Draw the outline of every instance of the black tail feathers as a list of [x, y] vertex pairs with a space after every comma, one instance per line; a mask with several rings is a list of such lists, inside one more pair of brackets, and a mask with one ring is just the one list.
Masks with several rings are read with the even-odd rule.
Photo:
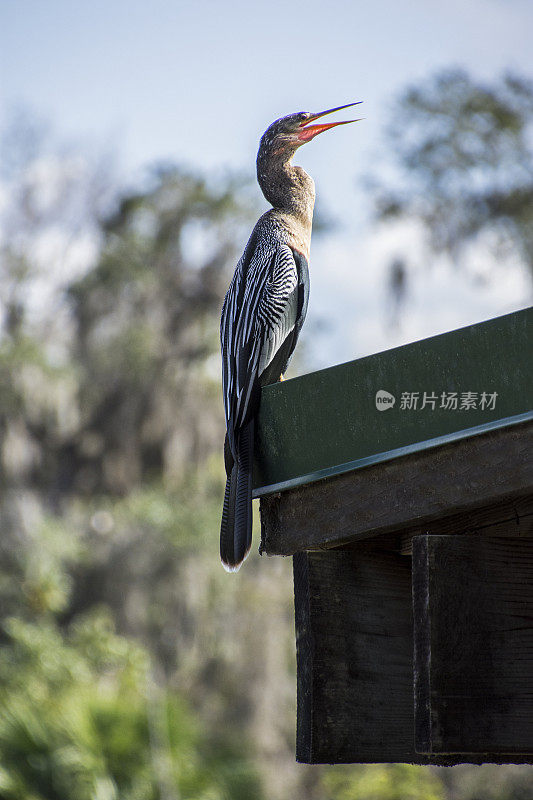
[[244, 427], [240, 433], [237, 446], [237, 460], [233, 461], [228, 455], [227, 439], [225, 447], [225, 458], [227, 477], [221, 526], [220, 543], [220, 554], [223, 565], [229, 571], [237, 571], [250, 550], [252, 537], [252, 480], [254, 429], [253, 419]]

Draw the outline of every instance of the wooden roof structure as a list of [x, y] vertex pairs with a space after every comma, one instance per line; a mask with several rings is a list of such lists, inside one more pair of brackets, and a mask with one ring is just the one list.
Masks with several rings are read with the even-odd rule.
[[450, 764], [464, 762], [533, 763], [533, 311], [528, 309], [264, 388], [257, 434], [254, 496], [261, 498], [262, 552], [294, 556], [298, 702], [297, 759], [306, 763], [391, 762]]

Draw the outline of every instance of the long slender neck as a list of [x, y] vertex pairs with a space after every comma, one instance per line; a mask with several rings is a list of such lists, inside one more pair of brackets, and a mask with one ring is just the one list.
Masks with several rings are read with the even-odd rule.
[[289, 242], [309, 258], [309, 252], [315, 195], [314, 181], [301, 167], [291, 165], [292, 153], [271, 151], [260, 149], [257, 160], [257, 176], [260, 187], [266, 199], [273, 207], [276, 215], [284, 225], [289, 239]]

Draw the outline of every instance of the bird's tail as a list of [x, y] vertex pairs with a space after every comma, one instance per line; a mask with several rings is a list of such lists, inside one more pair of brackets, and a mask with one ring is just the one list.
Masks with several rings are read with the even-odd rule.
[[237, 450], [237, 460], [232, 463], [227, 454], [227, 444], [225, 448], [227, 476], [222, 518], [220, 540], [220, 554], [223, 565], [227, 571], [237, 571], [249, 552], [252, 538], [252, 501], [251, 497], [254, 435], [254, 424], [252, 419], [240, 432]]

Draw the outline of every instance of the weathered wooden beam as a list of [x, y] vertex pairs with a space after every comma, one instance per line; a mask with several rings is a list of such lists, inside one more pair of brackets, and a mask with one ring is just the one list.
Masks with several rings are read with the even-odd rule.
[[517, 760], [516, 755], [533, 752], [533, 539], [474, 536], [440, 536], [424, 535], [413, 539], [413, 593], [415, 628], [414, 641], [415, 712], [416, 748], [418, 752], [435, 755], [461, 752], [509, 754], [508, 760]]
[[262, 550], [271, 555], [290, 555], [303, 550], [325, 548], [419, 525], [453, 514], [462, 514], [531, 493], [533, 481], [533, 422], [529, 421], [444, 445], [277, 494], [261, 498]]
[[523, 497], [515, 498], [468, 512], [463, 514], [455, 514], [432, 521], [422, 526], [407, 529], [399, 534], [399, 550], [404, 555], [412, 555], [412, 542], [415, 537], [427, 534], [436, 535], [462, 535], [473, 534], [489, 536], [504, 536], [533, 537], [533, 494]]

